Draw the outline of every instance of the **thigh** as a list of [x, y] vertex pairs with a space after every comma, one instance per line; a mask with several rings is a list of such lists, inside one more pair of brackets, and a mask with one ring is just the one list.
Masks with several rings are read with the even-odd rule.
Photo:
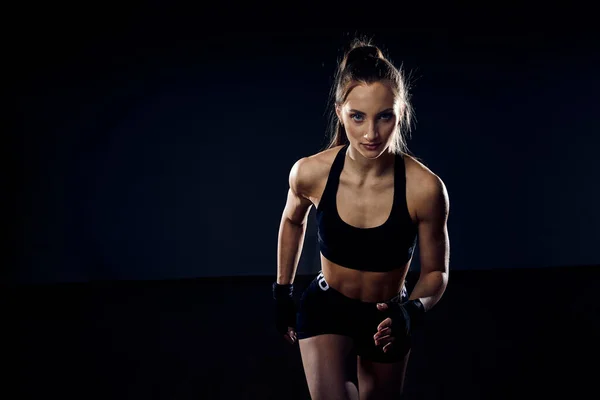
[[352, 353], [353, 340], [349, 337], [335, 334], [323, 334], [299, 340], [299, 344], [302, 361], [309, 390], [312, 400], [351, 400], [357, 398], [356, 390], [350, 382], [347, 359]]
[[410, 354], [410, 350], [403, 358], [395, 362], [389, 363], [376, 362], [359, 357], [357, 363], [358, 383], [361, 400], [395, 400], [399, 399], [403, 391], [406, 369]]

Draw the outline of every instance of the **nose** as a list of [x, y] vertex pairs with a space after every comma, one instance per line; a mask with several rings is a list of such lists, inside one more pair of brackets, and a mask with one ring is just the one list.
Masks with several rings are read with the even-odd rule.
[[375, 141], [378, 137], [377, 125], [374, 122], [370, 122], [366, 128], [365, 134], [364, 135], [364, 139], [367, 141], [371, 142]]

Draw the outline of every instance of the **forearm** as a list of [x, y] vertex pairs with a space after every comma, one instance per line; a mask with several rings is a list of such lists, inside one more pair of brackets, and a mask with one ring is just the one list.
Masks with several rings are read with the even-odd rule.
[[278, 238], [277, 257], [277, 284], [288, 284], [293, 283], [303, 246], [306, 229], [306, 220], [300, 224], [295, 223], [284, 216], [281, 221]]
[[411, 300], [416, 299], [420, 299], [423, 304], [426, 311], [430, 310], [441, 298], [446, 288], [448, 281], [448, 273], [441, 271], [433, 271], [421, 274], [409, 298]]

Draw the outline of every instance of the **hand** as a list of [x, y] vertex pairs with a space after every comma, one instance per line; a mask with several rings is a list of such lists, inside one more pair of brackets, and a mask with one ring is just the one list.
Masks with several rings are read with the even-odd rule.
[[297, 338], [295, 330], [293, 327], [288, 327], [288, 331], [284, 336], [285, 340], [289, 343], [291, 344], [295, 344], [297, 340]]
[[[401, 329], [400, 321], [396, 316], [394, 319], [394, 323], [396, 326], [394, 328], [394, 334], [392, 334], [392, 327], [393, 321], [391, 317], [388, 317], [381, 322], [377, 327], [377, 331], [374, 336], [375, 345], [379, 347], [379, 346], [383, 346], [382, 350], [386, 353], [389, 351], [395, 340], [395, 338]], [[378, 303], [376, 308], [380, 311], [385, 312], [390, 312], [390, 306], [386, 303]]]
[[294, 304], [290, 301], [282, 301], [280, 300], [276, 306], [277, 311], [276, 314], [276, 327], [280, 334], [283, 334], [284, 339], [289, 343], [292, 344], [296, 343], [297, 337], [295, 327], [295, 316], [296, 314]]
[[281, 285], [273, 284], [273, 297], [275, 301], [275, 325], [278, 332], [283, 335], [284, 338], [288, 343], [293, 344], [297, 342], [297, 337], [295, 328], [296, 324], [296, 308], [292, 297], [293, 287], [292, 285]]
[[419, 299], [411, 300], [401, 304], [397, 302], [379, 303], [376, 305], [378, 310], [391, 316], [382, 321], [377, 328], [377, 332], [374, 336], [375, 346], [383, 346], [383, 351], [387, 353], [393, 345], [393, 343], [397, 337], [401, 336], [405, 337], [409, 336], [413, 328], [422, 322], [425, 311], [423, 304]]

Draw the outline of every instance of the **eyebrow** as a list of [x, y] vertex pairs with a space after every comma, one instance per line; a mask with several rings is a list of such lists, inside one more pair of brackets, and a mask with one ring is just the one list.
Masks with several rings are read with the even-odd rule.
[[[376, 114], [382, 114], [388, 112], [393, 111], [393, 108], [389, 108], [384, 110]], [[358, 110], [354, 109], [350, 109], [349, 111], [355, 113], [366, 114], [365, 112]]]

